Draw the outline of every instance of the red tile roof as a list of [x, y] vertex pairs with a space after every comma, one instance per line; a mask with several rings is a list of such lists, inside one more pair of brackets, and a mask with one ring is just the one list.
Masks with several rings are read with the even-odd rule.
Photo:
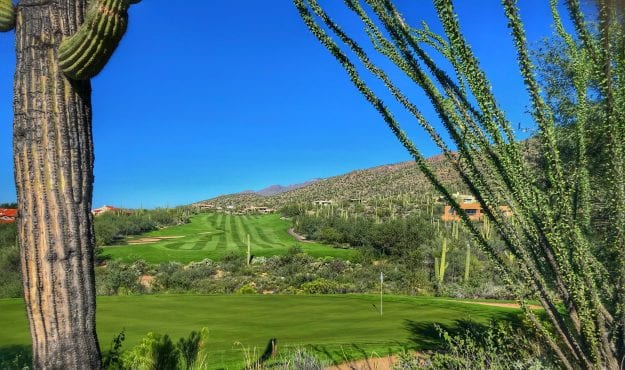
[[8, 209], [0, 208], [0, 216], [15, 217], [17, 216], [17, 209]]

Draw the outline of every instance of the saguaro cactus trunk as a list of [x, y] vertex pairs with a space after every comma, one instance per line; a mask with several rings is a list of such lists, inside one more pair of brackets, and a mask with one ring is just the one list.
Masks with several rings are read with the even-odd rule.
[[75, 33], [82, 22], [87, 8], [87, 0], [22, 0], [18, 6], [15, 29], [17, 61], [14, 85], [14, 154], [15, 176], [19, 208], [18, 229], [21, 257], [24, 294], [33, 342], [33, 366], [38, 369], [73, 368], [100, 369], [100, 353], [95, 327], [94, 236], [90, 211], [91, 207], [94, 158], [91, 125], [91, 89], [89, 80], [72, 81], [65, 77], [58, 66], [57, 51], [62, 39]]

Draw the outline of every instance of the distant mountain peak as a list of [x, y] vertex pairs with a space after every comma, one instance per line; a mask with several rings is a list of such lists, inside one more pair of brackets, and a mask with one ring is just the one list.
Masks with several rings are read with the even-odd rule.
[[311, 184], [321, 180], [322, 179], [313, 179], [308, 181], [301, 183], [284, 186], [278, 184], [269, 186], [263, 189], [254, 192], [255, 194], [263, 196], [271, 196], [300, 188], [304, 187]]

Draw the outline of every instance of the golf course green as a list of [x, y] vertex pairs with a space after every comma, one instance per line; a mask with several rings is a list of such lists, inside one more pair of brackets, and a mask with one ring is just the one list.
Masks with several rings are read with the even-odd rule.
[[[128, 349], [137, 344], [147, 332], [169, 334], [174, 340], [205, 327], [210, 331], [209, 350], [210, 369], [242, 369], [246, 350], [257, 354], [263, 351], [269, 338], [277, 338], [281, 354], [302, 346], [331, 362], [342, 362], [348, 359], [385, 355], [399, 352], [403, 349], [426, 349], [438, 346], [438, 336], [433, 327], [434, 322], [446, 328], [454, 328], [458, 321], [469, 320], [476, 323], [485, 323], [491, 319], [503, 318], [520, 313], [516, 309], [485, 306], [438, 298], [389, 296], [384, 298], [382, 317], [379, 310], [379, 295], [333, 295], [329, 296], [281, 295], [236, 295], [220, 296], [182, 295], [145, 295], [129, 296], [97, 297], [97, 327], [101, 345], [104, 351], [108, 350], [112, 338], [124, 329], [127, 336], [123, 348]], [[0, 358], [29, 351], [30, 338], [22, 299], [0, 299]]]
[[104, 247], [104, 256], [127, 262], [133, 262], [140, 259], [150, 263], [158, 263], [174, 261], [185, 263], [207, 259], [219, 259], [227, 253], [235, 252], [245, 254], [247, 250], [247, 237], [250, 236], [251, 252], [254, 256], [269, 256], [285, 254], [290, 247], [298, 246], [306, 253], [315, 257], [327, 256], [348, 259], [356, 254], [356, 250], [342, 249], [318, 243], [297, 241], [288, 231], [292, 222], [280, 218], [278, 214], [264, 215], [232, 215], [220, 213], [211, 213], [193, 216], [190, 223], [163, 229], [128, 238], [125, 245]]

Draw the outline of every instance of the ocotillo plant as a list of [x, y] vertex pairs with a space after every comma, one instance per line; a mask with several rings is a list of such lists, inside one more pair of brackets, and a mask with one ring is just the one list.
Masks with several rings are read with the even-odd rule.
[[[99, 369], [102, 362], [95, 329], [94, 234], [91, 215], [93, 180], [93, 152], [90, 78], [99, 72], [115, 49], [124, 31], [130, 0], [94, 0], [56, 1], [20, 0], [14, 7], [10, 0], [0, 0], [0, 31], [15, 29], [17, 63], [14, 84], [14, 125], [13, 136], [14, 164], [19, 216], [17, 222], [25, 303], [30, 326], [33, 348], [33, 364], [35, 369]], [[60, 49], [70, 51], [66, 56]]]
[[[538, 336], [564, 369], [618, 368], [625, 355], [625, 158], [625, 33], [622, 26], [624, 12], [615, 0], [597, 0], [598, 28], [587, 25], [579, 0], [563, 0], [568, 23], [564, 21], [557, 0], [550, 0], [553, 28], [565, 46], [564, 53], [572, 68], [567, 77], [572, 93], [572, 155], [565, 164], [554, 109], [541, 93], [540, 84], [536, 78], [516, 0], [501, 0], [502, 7], [516, 52], [518, 69], [531, 103], [530, 113], [537, 128], [536, 140], [541, 166], [531, 166], [526, 161], [513, 129], [471, 47], [461, 31], [453, 0], [432, 0], [443, 34], [436, 34], [425, 24], [420, 27], [410, 26], [391, 0], [344, 0], [346, 10], [359, 18], [373, 48], [420, 90], [434, 109], [450, 142], [446, 141], [419, 109], [423, 102], [414, 102], [398, 88], [397, 74], [386, 72], [359, 40], [348, 35], [315, 0], [293, 0], [303, 21], [313, 34], [339, 63], [358, 90], [376, 110], [434, 187], [458, 213], [473, 242], [491, 258], [499, 274], [522, 305], [525, 314]], [[506, 251], [515, 257], [512, 266], [493, 240], [487, 240], [434, 171], [388, 107], [372, 86], [384, 86], [399, 105], [406, 110], [438, 146], [471, 193], [475, 195]], [[593, 215], [592, 194], [598, 187], [610, 198], [600, 215]], [[544, 306], [544, 316], [539, 317], [524, 304], [529, 291]], [[593, 162], [588, 161], [589, 143], [599, 138], [602, 143], [593, 153]], [[590, 171], [595, 164], [602, 168], [599, 180], [590, 176]], [[592, 216], [601, 216], [601, 228], [592, 229]], [[507, 204], [514, 217], [506, 217], [499, 208]], [[383, 83], [371, 86], [365, 73]], [[589, 126], [590, 109], [598, 123]]]

